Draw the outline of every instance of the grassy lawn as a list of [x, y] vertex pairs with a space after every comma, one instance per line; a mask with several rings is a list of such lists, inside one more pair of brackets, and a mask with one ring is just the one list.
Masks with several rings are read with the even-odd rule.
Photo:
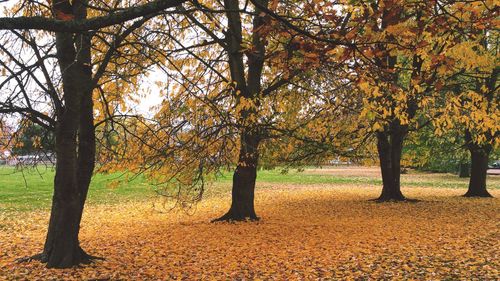
[[[0, 167], [0, 210], [20, 210], [49, 209], [52, 193], [54, 172], [52, 168], [48, 167], [31, 168], [22, 170], [11, 167]], [[364, 185], [378, 188], [382, 183], [376, 167], [368, 168], [339, 168], [309, 169], [302, 171], [292, 170], [285, 174], [279, 169], [258, 171], [258, 188], [268, 188], [272, 184], [303, 185], [334, 185], [338, 184], [345, 185]], [[140, 201], [156, 196], [154, 189], [142, 176], [128, 178], [123, 174], [118, 173], [109, 175], [98, 174], [93, 177], [87, 203], [92, 204], [107, 203], [111, 204], [129, 201]], [[413, 171], [408, 174], [402, 175], [402, 183], [404, 188], [409, 187], [467, 188], [468, 179], [461, 179], [454, 175], [448, 174], [433, 174], [419, 173]], [[232, 174], [228, 172], [219, 176], [217, 181], [208, 187], [204, 197], [219, 197], [223, 194], [230, 192]], [[488, 181], [488, 189], [500, 189], [500, 176], [489, 176]], [[121, 182], [116, 186], [110, 184], [117, 181]]]
[[[33, 168], [21, 170], [10, 167], [2, 167], [0, 170], [0, 212], [3, 208], [7, 209], [28, 210], [43, 208], [49, 208], [53, 189], [54, 169], [43, 167], [36, 169]], [[113, 174], [109, 175], [97, 174], [92, 181], [88, 198], [90, 204], [99, 203], [106, 203], [121, 202], [131, 200], [139, 200], [147, 198], [154, 194], [142, 177], [138, 177], [128, 181], [120, 174]], [[109, 184], [118, 179], [121, 180], [119, 185], [113, 189]]]

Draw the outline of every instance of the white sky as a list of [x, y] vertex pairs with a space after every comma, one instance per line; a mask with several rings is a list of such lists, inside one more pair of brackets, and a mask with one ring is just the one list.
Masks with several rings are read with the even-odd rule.
[[155, 82], [160, 81], [165, 82], [167, 75], [157, 70], [153, 70], [155, 71], [150, 72], [148, 76], [142, 79], [141, 84], [139, 88], [139, 94], [143, 97], [138, 105], [129, 102], [129, 106], [132, 106], [138, 113], [147, 117], [151, 117], [156, 113], [155, 110], [151, 110], [152, 107], [160, 105], [163, 99], [160, 95], [161, 90], [160, 89]]

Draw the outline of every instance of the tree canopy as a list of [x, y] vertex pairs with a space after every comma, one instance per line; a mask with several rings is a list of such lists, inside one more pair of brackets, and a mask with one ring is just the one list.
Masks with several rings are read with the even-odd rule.
[[[31, 258], [47, 262], [49, 267], [68, 267], [95, 259], [80, 247], [78, 233], [89, 186], [94, 173], [120, 171], [144, 175], [159, 187], [162, 195], [176, 199], [182, 207], [201, 200], [207, 184], [215, 179], [221, 171], [233, 170], [232, 203], [229, 211], [214, 221], [259, 220], [253, 199], [259, 166], [299, 166], [324, 163], [334, 159], [365, 159], [376, 151], [380, 163], [383, 185], [378, 201], [405, 201], [400, 182], [404, 146], [423, 130], [427, 137], [460, 136], [470, 153], [473, 168], [467, 196], [489, 196], [486, 187], [486, 172], [489, 156], [499, 145], [500, 114], [499, 109], [498, 3], [494, 1], [421, 1], [399, 0], [360, 1], [258, 0], [190, 1], [180, 0], [128, 1], [54, 0], [47, 3], [21, 1], [6, 10], [6, 17], [0, 18], [0, 113], [29, 124], [39, 132], [51, 132], [55, 138], [54, 149], [57, 158], [53, 205], [46, 242], [42, 253]], [[161, 101], [146, 115], [133, 108], [149, 97], [147, 91], [157, 91]]]

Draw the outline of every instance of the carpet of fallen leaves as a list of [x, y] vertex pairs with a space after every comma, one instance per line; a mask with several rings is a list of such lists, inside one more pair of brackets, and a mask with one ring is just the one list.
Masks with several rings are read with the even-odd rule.
[[[379, 186], [327, 185], [296, 185], [292, 188], [277, 184], [268, 184], [256, 194], [256, 207], [262, 221], [251, 223], [209, 223], [210, 219], [222, 214], [228, 207], [228, 198], [214, 198], [199, 204], [195, 213], [191, 214], [155, 211], [150, 202], [89, 206], [86, 210], [81, 232], [82, 247], [90, 253], [107, 259], [91, 265], [67, 270], [50, 270], [37, 262], [20, 264], [13, 262], [17, 258], [37, 253], [42, 247], [48, 216], [47, 212], [40, 212], [0, 214], [0, 279], [17, 280], [98, 280], [233, 279], [260, 279], [295, 280], [328, 279], [357, 280], [376, 279], [411, 280], [498, 280], [500, 265], [500, 199], [467, 199], [458, 196], [465, 190], [424, 188], [405, 188], [406, 195], [422, 201], [414, 203], [376, 203], [367, 200], [378, 196]], [[500, 197], [500, 190], [492, 190], [493, 196]]]

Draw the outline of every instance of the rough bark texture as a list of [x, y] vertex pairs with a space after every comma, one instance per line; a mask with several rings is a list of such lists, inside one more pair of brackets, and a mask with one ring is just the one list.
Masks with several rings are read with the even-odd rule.
[[[401, 191], [400, 181], [401, 169], [401, 159], [403, 144], [405, 138], [409, 132], [408, 125], [402, 125], [398, 116], [392, 116], [392, 121], [385, 127], [383, 131], [377, 133], [377, 146], [383, 182], [383, 189], [378, 201], [402, 201], [406, 200]], [[381, 76], [377, 78], [383, 81], [389, 81], [395, 85], [399, 84], [401, 74], [396, 67], [399, 57], [391, 55], [387, 48], [387, 44], [382, 44], [378, 47], [387, 54], [377, 62], [378, 66], [382, 69]], [[387, 4], [382, 8], [381, 28], [385, 29], [392, 25], [396, 24], [402, 20], [401, 8], [391, 4]], [[413, 119], [418, 109], [418, 102], [414, 99], [410, 97], [407, 101], [407, 107], [406, 111], [409, 120]], [[422, 61], [416, 54], [412, 60], [412, 78], [420, 76], [420, 70], [422, 65]], [[397, 40], [393, 35], [389, 35], [388, 40]], [[396, 102], [391, 110], [395, 110]]]
[[[75, 43], [76, 47], [79, 51], [77, 55], [77, 60], [81, 74], [81, 81], [84, 85], [82, 89], [80, 105], [80, 114], [78, 126], [78, 168], [77, 173], [80, 196], [80, 207], [81, 205], [80, 221], [84, 206], [95, 165], [96, 146], [93, 107], [93, 99], [92, 95], [93, 91], [92, 85], [91, 50], [91, 37], [84, 32]], [[86, 1], [82, 1], [82, 7], [78, 8], [77, 12], [82, 18], [86, 18]]]
[[[46, 262], [48, 268], [67, 268], [89, 261], [92, 257], [86, 254], [80, 247], [78, 236], [85, 202], [94, 167], [95, 153], [95, 137], [93, 119], [92, 91], [90, 87], [92, 79], [90, 49], [90, 37], [84, 34], [75, 36], [68, 33], [56, 33], [56, 44], [59, 64], [62, 73], [64, 106], [58, 116], [56, 131], [56, 172], [54, 184], [54, 191], [50, 221], [43, 253], [38, 257], [42, 262]], [[86, 1], [73, 1], [73, 10], [77, 18], [86, 18]]]
[[244, 134], [241, 138], [241, 146], [239, 158], [239, 161], [233, 176], [232, 197], [232, 203], [230, 209], [226, 214], [215, 221], [233, 221], [254, 220], [258, 220], [254, 206], [254, 193], [257, 173], [258, 157], [258, 151], [259, 140], [257, 136], [250, 134]]
[[487, 190], [486, 185], [486, 181], [489, 155], [491, 148], [487, 146], [481, 146], [471, 143], [468, 146], [471, 156], [471, 172], [468, 190], [464, 195], [466, 197], [492, 197], [490, 193]]
[[401, 191], [400, 179], [401, 171], [401, 166], [400, 164], [404, 138], [407, 134], [405, 128], [397, 124], [392, 124], [389, 132], [377, 132], [377, 146], [383, 182], [383, 186], [381, 196], [376, 200], [381, 201], [403, 201], [406, 199]]
[[[252, 35], [253, 51], [245, 53], [247, 57], [246, 63], [243, 57], [242, 43], [243, 41], [241, 15], [239, 11], [239, 0], [224, 0], [224, 6], [227, 8], [226, 15], [228, 22], [228, 29], [225, 40], [227, 45], [225, 48], [228, 55], [231, 78], [237, 84], [237, 91], [235, 91], [235, 97], [240, 100], [240, 95], [246, 99], [253, 100], [257, 108], [260, 103], [259, 98], [262, 91], [261, 86], [262, 74], [266, 52], [264, 39], [258, 31], [265, 23], [264, 16], [258, 8], [255, 8], [255, 14], [252, 22], [254, 31]], [[239, 160], [233, 176], [232, 199], [230, 210], [223, 216], [213, 221], [228, 221], [257, 220], [258, 218], [255, 212], [254, 205], [254, 194], [257, 171], [258, 159], [258, 147], [262, 137], [259, 125], [250, 120], [252, 116], [256, 112], [255, 108], [242, 110], [240, 114], [238, 122], [241, 127]], [[268, 0], [258, 0], [259, 4], [267, 8], [269, 2]]]

